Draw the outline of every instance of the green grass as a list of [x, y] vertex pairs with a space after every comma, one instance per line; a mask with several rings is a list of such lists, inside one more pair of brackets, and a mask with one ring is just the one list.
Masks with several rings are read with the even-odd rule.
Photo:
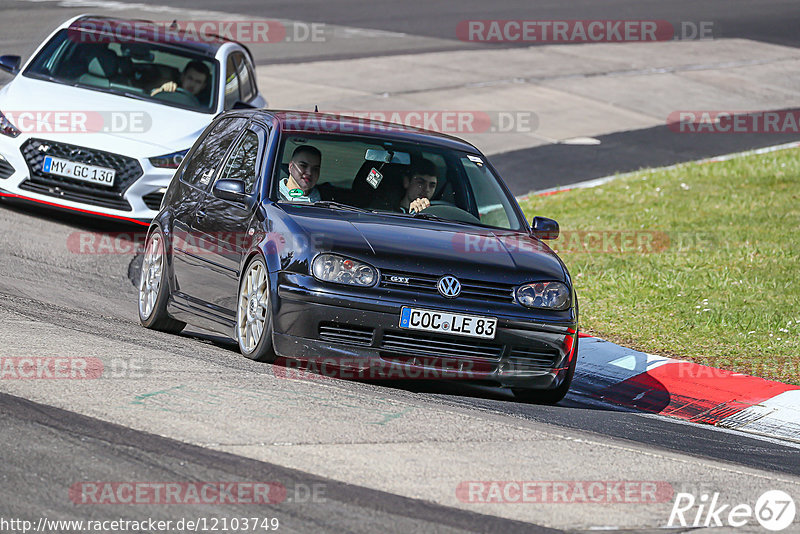
[[[569, 191], [550, 196], [531, 198], [521, 203], [529, 219], [535, 214], [558, 220], [563, 236], [551, 243], [568, 266], [580, 298], [581, 330], [635, 349], [800, 385], [800, 150], [787, 150], [717, 163], [684, 165], [676, 168], [622, 177], [598, 188]], [[585, 231], [604, 232], [626, 231], [635, 238], [623, 253], [610, 249]]]

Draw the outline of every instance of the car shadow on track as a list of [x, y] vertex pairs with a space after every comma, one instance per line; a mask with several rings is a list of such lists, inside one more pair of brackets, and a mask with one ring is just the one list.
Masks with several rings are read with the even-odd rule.
[[[608, 411], [632, 411], [628, 409], [606, 404], [598, 401], [577, 382], [573, 383], [575, 387], [564, 400], [553, 406], [521, 403], [515, 400], [510, 390], [489, 385], [462, 380], [364, 379], [352, 378], [352, 371], [337, 373], [329, 367], [320, 368], [312, 363], [278, 358], [274, 364], [264, 364], [263, 372], [282, 379], [324, 382], [343, 380], [413, 395], [425, 395], [443, 402], [502, 411], [507, 413], [546, 412], [578, 408], [582, 409]], [[190, 338], [229, 351], [236, 357], [240, 357], [237, 343], [231, 339], [223, 336], [190, 329], [181, 333], [181, 337]]]
[[67, 212], [56, 209], [52, 209], [4, 198], [0, 202], [0, 208], [22, 215], [71, 227], [77, 230], [96, 232], [126, 232], [130, 233], [135, 231], [146, 232], [147, 227], [143, 225], [105, 217], [94, 217], [74, 212]]

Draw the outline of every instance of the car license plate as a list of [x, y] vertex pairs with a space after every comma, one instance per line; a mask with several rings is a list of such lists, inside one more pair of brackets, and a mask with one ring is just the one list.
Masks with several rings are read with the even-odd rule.
[[418, 309], [402, 307], [399, 328], [434, 332], [490, 339], [494, 339], [496, 331], [497, 319], [492, 317], [486, 317], [458, 314], [440, 311]]
[[66, 177], [107, 186], [114, 186], [115, 170], [71, 161], [50, 156], [45, 156], [43, 164], [43, 172], [59, 176]]

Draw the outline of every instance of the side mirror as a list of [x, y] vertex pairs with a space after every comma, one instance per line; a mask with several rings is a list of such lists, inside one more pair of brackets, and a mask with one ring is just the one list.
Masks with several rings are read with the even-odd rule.
[[222, 179], [215, 182], [212, 192], [215, 197], [222, 199], [243, 204], [247, 204], [248, 200], [248, 196], [245, 191], [245, 183], [239, 180], [227, 179]]
[[0, 69], [14, 75], [18, 73], [20, 69], [21, 63], [21, 57], [14, 55], [4, 55], [0, 57]]
[[548, 218], [536, 216], [532, 219], [531, 234], [540, 239], [557, 239], [559, 235], [559, 225], [555, 220]]

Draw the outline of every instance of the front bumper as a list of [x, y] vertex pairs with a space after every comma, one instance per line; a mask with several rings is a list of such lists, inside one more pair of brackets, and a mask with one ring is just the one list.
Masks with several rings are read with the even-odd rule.
[[[401, 329], [398, 325], [402, 306], [457, 311], [431, 299], [379, 299], [356, 296], [349, 290], [338, 292], [328, 284], [321, 284], [309, 276], [280, 273], [278, 280], [278, 298], [273, 317], [273, 340], [277, 355], [304, 363], [303, 368], [323, 374], [347, 378], [374, 379], [450, 379], [485, 382], [506, 387], [548, 389], [558, 387], [566, 376], [569, 365], [576, 354], [577, 319], [553, 322], [527, 321], [507, 314], [491, 313], [498, 321], [497, 333], [493, 340]], [[470, 312], [475, 315], [488, 315], [485, 310]], [[462, 307], [457, 312], [470, 313]]]
[[[154, 168], [146, 158], [132, 158], [122, 155], [117, 157], [129, 159], [136, 167], [129, 181], [123, 184], [113, 193], [96, 186], [96, 193], [91, 186], [68, 179], [62, 179], [42, 175], [40, 161], [47, 152], [32, 154], [38, 147], [32, 148], [31, 142], [42, 141], [55, 145], [60, 143], [22, 135], [17, 138], [0, 136], [0, 195], [13, 200], [42, 205], [47, 207], [82, 213], [86, 215], [146, 223], [154, 218], [160, 207], [160, 201], [174, 173], [174, 169]], [[59, 153], [56, 157], [65, 157]]]

